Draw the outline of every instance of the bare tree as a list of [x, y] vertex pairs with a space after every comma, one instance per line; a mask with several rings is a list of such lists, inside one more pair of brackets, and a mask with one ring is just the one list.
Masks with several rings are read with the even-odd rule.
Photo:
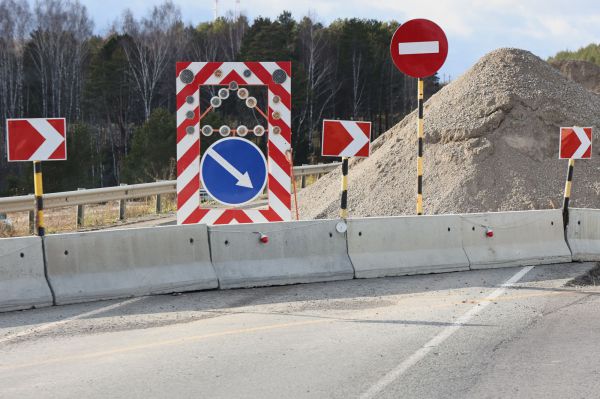
[[[0, 5], [0, 114], [3, 118], [23, 116], [23, 93], [24, 71], [24, 55], [25, 39], [29, 32], [31, 17], [29, 6], [26, 0], [1, 0]], [[4, 163], [5, 157], [4, 140], [0, 140], [0, 164]], [[0, 130], [4, 129], [3, 123]]]
[[83, 85], [84, 67], [88, 51], [88, 40], [92, 33], [93, 23], [88, 17], [86, 7], [80, 4], [78, 0], [49, 0], [41, 1], [37, 0], [33, 11], [35, 26], [31, 36], [32, 60], [41, 86], [42, 112], [43, 116], [61, 116], [71, 119], [79, 119], [81, 115], [81, 96]]
[[235, 17], [230, 11], [225, 17], [222, 17], [213, 22], [207, 22], [199, 25], [196, 30], [196, 37], [192, 44], [192, 54], [196, 60], [207, 61], [235, 61], [239, 53], [244, 35], [248, 28], [248, 19], [244, 16]]
[[330, 104], [341, 86], [340, 84], [333, 84], [335, 71], [335, 63], [331, 56], [331, 50], [325, 30], [322, 25], [314, 22], [314, 16], [309, 15], [298, 24], [298, 35], [300, 54], [300, 61], [306, 73], [305, 100], [298, 117], [298, 130], [306, 129], [309, 149], [312, 149], [314, 133], [319, 130], [319, 126], [324, 112]]
[[172, 64], [178, 54], [176, 49], [184, 47], [181, 42], [185, 39], [180, 9], [169, 0], [153, 8], [148, 17], [136, 20], [130, 10], [125, 11], [122, 22], [122, 31], [128, 37], [124, 42], [124, 49], [129, 65], [131, 75], [143, 106], [145, 120], [149, 119], [152, 108], [153, 101], [159, 85], [164, 77], [168, 65]]
[[352, 117], [355, 118], [359, 115], [359, 111], [363, 101], [362, 97], [364, 89], [364, 83], [362, 75], [363, 70], [362, 65], [362, 52], [354, 48], [352, 52], [352, 66], [351, 64], [352, 72]]

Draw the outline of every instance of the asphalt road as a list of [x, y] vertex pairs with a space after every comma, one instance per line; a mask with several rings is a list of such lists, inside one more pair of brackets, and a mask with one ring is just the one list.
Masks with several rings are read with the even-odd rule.
[[363, 280], [245, 290], [215, 291], [102, 302], [0, 314], [0, 398], [541, 398], [600, 398], [600, 287], [567, 287], [564, 283], [592, 268], [592, 263], [531, 267], [394, 278]]

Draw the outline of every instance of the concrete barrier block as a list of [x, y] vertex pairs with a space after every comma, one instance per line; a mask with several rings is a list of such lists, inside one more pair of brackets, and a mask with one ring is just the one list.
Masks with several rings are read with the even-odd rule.
[[600, 210], [596, 209], [581, 209], [575, 208], [569, 210], [569, 224], [567, 228], [567, 239], [572, 253], [573, 261], [600, 261]]
[[[345, 234], [336, 232], [336, 221], [330, 220], [308, 221], [218, 226], [210, 226], [209, 231], [212, 260], [218, 277], [221, 288], [251, 287], [352, 279], [354, 274], [347, 252]], [[268, 243], [260, 242], [260, 232], [268, 237]]]
[[47, 266], [50, 283], [54, 290], [57, 304], [61, 304], [155, 294], [190, 291], [217, 288], [218, 282], [210, 260], [207, 226], [203, 225], [171, 226], [53, 235], [46, 237]]
[[51, 306], [53, 302], [52, 295], [45, 278], [41, 237], [22, 237], [20, 238], [12, 238], [0, 239], [0, 311], [8, 311], [47, 306]]
[[[461, 215], [462, 225], [463, 246], [469, 260], [472, 269], [520, 266], [571, 262], [571, 253], [565, 241], [561, 210], [542, 210], [538, 211], [505, 212]], [[488, 237], [487, 232], [491, 232], [492, 236]]]
[[469, 264], [462, 247], [459, 217], [452, 215], [437, 215], [435, 216], [417, 216], [352, 219], [348, 221], [348, 250], [357, 278], [365, 278], [446, 272], [468, 270]]

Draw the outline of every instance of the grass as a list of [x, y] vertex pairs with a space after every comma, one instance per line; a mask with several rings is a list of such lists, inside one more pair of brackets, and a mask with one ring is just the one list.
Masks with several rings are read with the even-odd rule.
[[[44, 214], [45, 224], [47, 234], [90, 230], [114, 226], [122, 223], [119, 219], [119, 201], [114, 201], [101, 204], [92, 204], [84, 206], [84, 226], [77, 227], [77, 206], [72, 206], [45, 210]], [[10, 227], [0, 222], [0, 238], [26, 236], [30, 235], [29, 220], [29, 212], [16, 212], [6, 214], [12, 223]], [[126, 221], [131, 222], [141, 218], [146, 218], [151, 215], [155, 215], [156, 203], [156, 196], [126, 201]], [[171, 214], [177, 211], [176, 194], [162, 195], [162, 207], [161, 214]], [[305, 186], [312, 184], [319, 178], [315, 175], [305, 176]], [[223, 206], [213, 201], [205, 201], [202, 206], [211, 207], [218, 207]], [[296, 190], [301, 191], [301, 177], [296, 177]], [[266, 199], [266, 195], [261, 195], [259, 199]]]
[[[119, 201], [114, 201], [101, 204], [93, 204], [84, 206], [84, 225], [77, 228], [77, 206], [72, 206], [45, 210], [44, 217], [47, 234], [69, 232], [93, 229], [111, 226], [119, 224]], [[30, 235], [29, 224], [29, 212], [17, 212], [6, 214], [12, 223], [10, 227], [4, 224], [0, 224], [0, 237], [14, 237]], [[127, 201], [125, 219], [129, 221], [155, 214], [156, 204], [156, 197], [150, 197]], [[176, 209], [176, 199], [174, 194], [162, 195], [162, 207], [161, 214], [172, 214]]]

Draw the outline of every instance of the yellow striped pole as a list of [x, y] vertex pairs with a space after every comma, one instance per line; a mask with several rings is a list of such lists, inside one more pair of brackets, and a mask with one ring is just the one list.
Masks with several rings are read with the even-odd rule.
[[423, 197], [422, 193], [423, 179], [423, 142], [424, 132], [423, 109], [424, 87], [423, 79], [419, 78], [418, 81], [418, 127], [417, 125], [418, 140], [417, 173], [417, 215], [423, 215]]
[[34, 167], [34, 187], [36, 210], [36, 224], [37, 234], [42, 237], [45, 235], [44, 219], [43, 208], [43, 195], [42, 172], [41, 161], [34, 161], [33, 165]]
[[348, 217], [347, 204], [348, 172], [348, 157], [342, 157], [342, 170], [341, 193], [341, 203], [340, 216], [342, 219], [346, 219]]
[[572, 158], [569, 159], [567, 178], [565, 188], [563, 206], [563, 220], [565, 229], [569, 222], [569, 216], [568, 211], [571, 194], [572, 186], [572, 182], [574, 170], [574, 166], [575, 160]]

